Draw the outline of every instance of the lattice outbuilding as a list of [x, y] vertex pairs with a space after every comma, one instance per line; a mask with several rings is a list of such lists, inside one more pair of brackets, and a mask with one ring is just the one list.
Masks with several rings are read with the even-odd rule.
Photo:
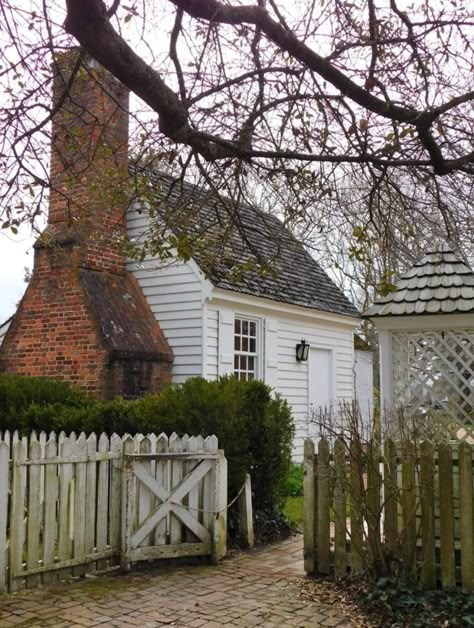
[[415, 419], [425, 417], [443, 427], [451, 437], [474, 442], [474, 272], [455, 252], [449, 245], [445, 244], [431, 250], [396, 282], [396, 290], [387, 296], [379, 299], [364, 313], [364, 317], [373, 321], [379, 334], [380, 352], [381, 401], [383, 409], [402, 408], [405, 416]]

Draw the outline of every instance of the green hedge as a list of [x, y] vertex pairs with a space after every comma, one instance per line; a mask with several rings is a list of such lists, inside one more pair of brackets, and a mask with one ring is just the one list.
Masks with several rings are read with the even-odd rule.
[[119, 399], [108, 402], [96, 402], [65, 384], [42, 379], [12, 377], [1, 375], [0, 380], [0, 429], [19, 429], [26, 433], [32, 429], [49, 431], [54, 430], [117, 433], [172, 433], [207, 436], [215, 433], [219, 440], [219, 446], [224, 449], [229, 464], [229, 499], [233, 497], [241, 486], [246, 472], [251, 472], [256, 507], [263, 509], [280, 506], [285, 495], [285, 485], [291, 462], [291, 446], [294, 430], [291, 412], [286, 401], [272, 395], [269, 387], [258, 381], [240, 382], [232, 377], [225, 377], [215, 381], [193, 378], [178, 386], [169, 386], [160, 394], [132, 401]]
[[94, 403], [83, 391], [74, 388], [67, 383], [39, 377], [38, 378], [0, 373], [0, 430], [12, 430], [19, 429], [26, 430], [36, 428], [34, 424], [30, 425], [29, 420], [26, 416], [32, 406], [38, 408], [51, 408], [56, 407], [60, 413], [67, 408], [73, 409], [90, 407]]

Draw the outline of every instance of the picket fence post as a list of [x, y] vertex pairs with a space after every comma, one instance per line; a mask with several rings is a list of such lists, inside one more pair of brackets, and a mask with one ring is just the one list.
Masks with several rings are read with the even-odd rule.
[[350, 506], [351, 510], [350, 515], [350, 522], [351, 530], [350, 534], [351, 542], [351, 574], [357, 574], [362, 571], [364, 562], [363, 545], [363, 515], [362, 511], [363, 489], [362, 460], [361, 442], [353, 440], [350, 444], [349, 450], [350, 454], [350, 479], [351, 493]]
[[134, 481], [131, 466], [131, 462], [127, 459], [127, 455], [134, 453], [135, 447], [135, 441], [130, 435], [123, 440], [122, 487], [122, 502], [121, 543], [121, 549], [120, 566], [123, 571], [129, 571], [131, 568], [131, 564], [127, 557], [131, 546], [131, 523], [134, 517], [133, 490], [133, 485]]
[[420, 449], [420, 478], [421, 520], [422, 551], [421, 558], [421, 583], [425, 588], [430, 589], [434, 588], [436, 584], [435, 543], [435, 523], [434, 476], [435, 471], [433, 458], [434, 454], [433, 446], [428, 442], [422, 442]]
[[447, 590], [454, 589], [456, 585], [455, 562], [455, 546], [454, 513], [453, 470], [452, 448], [447, 444], [441, 444], [438, 448], [439, 505], [440, 531], [440, 551], [441, 579], [442, 587]]
[[317, 543], [317, 558], [318, 572], [322, 574], [330, 574], [330, 486], [330, 455], [328, 442], [325, 438], [321, 438], [318, 448], [318, 473], [317, 480], [318, 484], [317, 491], [318, 513], [318, 519], [317, 530], [318, 534]]
[[388, 439], [384, 444], [384, 479], [383, 483], [384, 497], [384, 531], [385, 543], [389, 552], [395, 553], [397, 544], [398, 534], [398, 515], [397, 511], [398, 493], [397, 468], [397, 449], [395, 444], [392, 440]]
[[[28, 507], [26, 545], [27, 570], [31, 570], [39, 566], [39, 535], [41, 511], [41, 495], [40, 491], [41, 481], [40, 474], [42, 470], [38, 463], [26, 468], [26, 472], [29, 476], [28, 497]], [[29, 446], [29, 460], [39, 462], [41, 455], [41, 447], [35, 433], [32, 433]], [[27, 588], [34, 588], [38, 586], [39, 582], [38, 576], [32, 575], [27, 577]]]
[[405, 567], [410, 570], [412, 576], [416, 576], [416, 506], [415, 483], [415, 446], [411, 443], [405, 443], [402, 449], [402, 492], [401, 494], [403, 527], [402, 532], [403, 556], [405, 563]]
[[310, 439], [305, 439], [304, 444], [304, 549], [304, 568], [307, 574], [315, 573], [316, 569], [316, 552], [317, 530], [317, 503], [315, 453], [314, 442]]
[[228, 477], [227, 460], [222, 450], [219, 450], [219, 455], [216, 463], [215, 474], [216, 472], [215, 483], [215, 497], [214, 502], [215, 506], [212, 547], [211, 561], [214, 565], [226, 555], [227, 541], [227, 489]]
[[8, 442], [0, 442], [0, 594], [5, 593], [7, 586], [6, 576], [7, 568], [7, 537], [9, 490], [9, 460], [10, 452]]
[[[58, 479], [56, 466], [52, 464], [48, 464], [45, 471], [44, 480], [44, 536], [43, 559], [43, 566], [48, 566], [54, 564], [55, 554], [55, 543], [57, 536], [56, 511], [56, 506], [58, 498]], [[46, 459], [51, 459], [57, 457], [58, 451], [55, 432], [52, 432], [46, 442], [44, 455]], [[57, 573], [43, 573], [43, 583], [46, 584], [53, 582], [57, 579]]]
[[460, 536], [462, 552], [461, 555], [461, 571], [462, 589], [464, 593], [474, 593], [474, 520], [473, 497], [473, 471], [472, 448], [468, 443], [462, 442], [459, 448], [459, 461], [460, 509], [461, 514], [460, 529]]
[[346, 472], [345, 468], [346, 464], [345, 448], [345, 444], [343, 440], [339, 438], [335, 440], [334, 449], [334, 469], [335, 473], [333, 506], [335, 531], [334, 534], [334, 564], [336, 577], [344, 577], [347, 571], [346, 550]]
[[[108, 497], [109, 501], [109, 543], [112, 548], [120, 548], [121, 536], [122, 505], [122, 468], [124, 464], [123, 447], [122, 438], [116, 434], [112, 434], [110, 441], [110, 452], [117, 457], [111, 460], [110, 477], [110, 492]], [[98, 538], [105, 542], [106, 533]]]
[[22, 464], [26, 458], [26, 442], [22, 439], [14, 439], [12, 450], [12, 487], [10, 517], [10, 529], [12, 532], [10, 540], [9, 591], [14, 592], [20, 588], [22, 584], [19, 579], [15, 579], [14, 575], [18, 574], [22, 571], [23, 557], [23, 551], [25, 536], [24, 517], [26, 482], [26, 467]]

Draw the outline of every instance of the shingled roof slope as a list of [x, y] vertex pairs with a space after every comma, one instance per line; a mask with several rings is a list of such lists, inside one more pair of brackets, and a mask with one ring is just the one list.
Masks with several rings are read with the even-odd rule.
[[92, 310], [99, 325], [105, 345], [112, 357], [158, 360], [172, 362], [172, 357], [171, 351], [159, 326], [145, 299], [143, 294], [136, 281], [130, 273], [122, 274], [106, 273], [84, 268], [81, 271], [81, 279], [89, 299]]
[[444, 244], [426, 252], [425, 256], [403, 275], [396, 283], [396, 290], [387, 296], [376, 301], [363, 315], [366, 318], [423, 314], [465, 313], [474, 312], [474, 273], [470, 267], [465, 264], [448, 244]]
[[[360, 313], [284, 225], [275, 217], [255, 207], [241, 204], [236, 212], [225, 205], [226, 200], [217, 199], [213, 191], [181, 181], [174, 182], [169, 175], [156, 171], [150, 176], [156, 185], [159, 200], [158, 213], [170, 225], [179, 225], [174, 232], [193, 239], [193, 258], [216, 287], [318, 310], [356, 317], [360, 317]], [[266, 261], [271, 271], [261, 274], [254, 265], [260, 261]], [[238, 220], [240, 229], [233, 225]]]

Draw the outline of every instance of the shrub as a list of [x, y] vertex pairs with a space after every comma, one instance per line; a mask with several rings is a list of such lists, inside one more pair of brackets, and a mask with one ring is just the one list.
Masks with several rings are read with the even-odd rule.
[[[31, 429], [38, 427], [44, 429], [54, 429], [48, 425], [55, 426], [55, 413], [62, 412], [63, 408], [67, 409], [90, 407], [93, 402], [84, 392], [72, 387], [69, 383], [43, 378], [37, 378], [0, 373], [0, 430]], [[32, 416], [38, 416], [39, 424], [29, 423], [30, 419], [26, 416], [33, 405], [36, 409]], [[44, 416], [44, 428], [43, 423], [40, 419], [42, 412]]]
[[286, 496], [292, 496], [294, 497], [303, 495], [303, 490], [304, 470], [302, 464], [297, 464], [293, 463], [290, 468], [287, 478], [285, 486], [285, 492]]
[[147, 397], [136, 402], [136, 414], [143, 432], [172, 432], [208, 435], [215, 433], [218, 437], [220, 447], [224, 449], [229, 465], [229, 498], [233, 497], [241, 486], [247, 472], [251, 473], [255, 502], [260, 509], [280, 505], [285, 493], [285, 483], [291, 462], [291, 444], [294, 432], [292, 416], [287, 402], [279, 397], [272, 397], [270, 388], [260, 381], [240, 382], [233, 377], [224, 377], [216, 381], [208, 381], [201, 378], [188, 379], [183, 385], [166, 388], [160, 395]]
[[280, 507], [286, 492], [285, 485], [291, 462], [291, 445], [294, 432], [292, 416], [287, 402], [279, 397], [273, 397], [270, 388], [261, 381], [242, 382], [232, 377], [224, 377], [216, 381], [208, 381], [202, 378], [193, 378], [178, 386], [168, 386], [158, 395], [152, 395], [132, 401], [118, 399], [107, 402], [96, 402], [66, 384], [43, 379], [3, 376], [5, 388], [0, 393], [0, 429], [42, 430], [119, 433], [173, 433], [205, 436], [216, 434], [228, 460], [229, 482], [229, 500], [235, 496], [243, 481], [247, 472], [251, 473], [255, 508], [270, 509]]

